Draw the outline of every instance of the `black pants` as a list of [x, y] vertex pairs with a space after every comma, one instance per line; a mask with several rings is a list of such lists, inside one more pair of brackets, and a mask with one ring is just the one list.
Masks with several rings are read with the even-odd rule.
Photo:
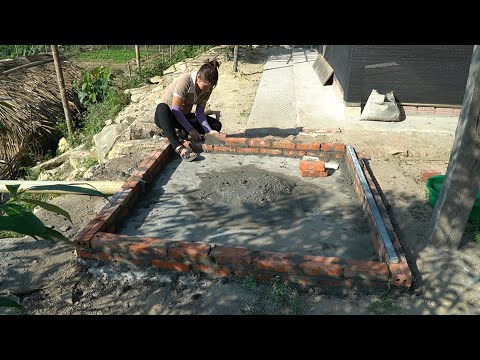
[[[176, 133], [176, 129], [182, 129], [186, 131], [182, 125], [178, 122], [174, 115], [172, 111], [167, 104], [163, 103], [159, 103], [156, 109], [154, 119], [156, 125], [163, 130], [164, 135], [167, 137], [173, 149], [175, 149], [181, 144], [178, 137]], [[222, 123], [215, 118], [210, 116], [206, 116], [208, 123], [213, 130], [220, 131], [222, 127]], [[190, 122], [193, 127], [201, 134], [205, 134], [205, 131], [199, 122], [195, 121], [194, 123]], [[191, 113], [184, 116], [189, 120], [195, 118], [195, 113]]]

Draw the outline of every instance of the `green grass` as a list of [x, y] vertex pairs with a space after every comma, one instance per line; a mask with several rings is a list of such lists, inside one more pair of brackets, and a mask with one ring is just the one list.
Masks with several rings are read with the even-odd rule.
[[247, 276], [242, 283], [242, 287], [247, 290], [252, 292], [256, 290], [257, 289], [257, 285], [256, 280], [251, 276]]
[[281, 283], [279, 277], [275, 277], [272, 281], [270, 290], [272, 299], [279, 304], [285, 304], [288, 308], [290, 314], [295, 315], [299, 315], [301, 312], [301, 304], [299, 295], [297, 290], [293, 289], [287, 281]]
[[1, 230], [0, 233], [0, 239], [9, 238], [20, 238], [24, 236], [25, 235], [21, 234], [11, 231]]
[[247, 291], [256, 295], [256, 300], [250, 305], [252, 313], [257, 314], [276, 314], [285, 312], [292, 315], [298, 315], [302, 313], [302, 302], [297, 290], [292, 288], [287, 281], [281, 282], [280, 277], [276, 277], [271, 281], [269, 285], [257, 284], [257, 281], [253, 277], [249, 276], [242, 283], [242, 287]]
[[469, 222], [467, 222], [465, 229], [465, 234], [472, 238], [470, 239], [478, 244], [480, 244], [480, 218], [476, 220]]
[[98, 164], [98, 160], [96, 158], [89, 156], [88, 156], [80, 161], [79, 160], [79, 165], [84, 168], [85, 168], [85, 171], [77, 173], [75, 176], [75, 180], [76, 178], [77, 180], [83, 178], [84, 173], [91, 167]]
[[[86, 52], [80, 52], [72, 55], [71, 59], [81, 60], [96, 61], [110, 61], [116, 63], [124, 63], [128, 61], [136, 58], [135, 50], [113, 49], [101, 49], [99, 50], [94, 50]], [[143, 57], [150, 56], [154, 53], [146, 51], [140, 51], [140, 56]]]
[[376, 300], [369, 304], [368, 309], [371, 313], [378, 315], [387, 314], [392, 314], [399, 313], [401, 309], [400, 308], [397, 303], [398, 297], [394, 292], [390, 292], [379, 300]]

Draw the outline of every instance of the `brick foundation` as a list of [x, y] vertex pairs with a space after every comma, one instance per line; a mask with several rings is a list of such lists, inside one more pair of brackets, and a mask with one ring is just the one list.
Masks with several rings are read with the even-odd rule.
[[[379, 289], [388, 289], [388, 283], [403, 289], [411, 286], [412, 275], [384, 206], [379, 196], [377, 200], [382, 211], [382, 217], [393, 241], [397, 255], [402, 260], [398, 263], [389, 263], [374, 226], [372, 226], [372, 236], [380, 261], [343, 259], [338, 257], [311, 256], [294, 253], [285, 253], [262, 251], [239, 247], [229, 247], [184, 241], [171, 241], [159, 238], [135, 237], [114, 233], [116, 229], [136, 204], [142, 192], [148, 191], [149, 186], [168, 161], [172, 150], [166, 139], [160, 145], [158, 149], [145, 159], [117, 193], [111, 199], [111, 203], [105, 205], [90, 223], [78, 233], [74, 240], [78, 257], [106, 261], [116, 261], [182, 272], [187, 271], [195, 271], [221, 277], [234, 276], [242, 277], [251, 276], [259, 280], [270, 281], [276, 276], [302, 286], [310, 286], [343, 291], [354, 288]], [[220, 134], [215, 136], [207, 136], [205, 143], [195, 143], [191, 145], [198, 151], [264, 155], [301, 158], [306, 155], [317, 157], [323, 161], [313, 161], [325, 170], [324, 161], [345, 158], [347, 166], [351, 167], [345, 144], [339, 143], [301, 143], [282, 139], [236, 137]], [[358, 181], [353, 174], [355, 182], [355, 190], [366, 211], [367, 216], [371, 216]], [[369, 187], [375, 187], [372, 181]]]

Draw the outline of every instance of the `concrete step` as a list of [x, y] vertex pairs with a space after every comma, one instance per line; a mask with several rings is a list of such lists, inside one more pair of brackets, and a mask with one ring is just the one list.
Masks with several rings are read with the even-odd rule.
[[334, 92], [332, 84], [323, 86], [312, 66], [318, 55], [316, 51], [309, 48], [277, 48], [267, 61], [260, 81], [245, 132], [246, 136], [265, 136], [269, 135], [280, 136], [296, 135], [300, 132], [315, 133], [332, 133], [354, 131], [363, 131], [394, 132], [398, 133], [417, 132], [454, 133], [458, 122], [458, 116], [428, 116], [408, 115], [400, 122], [360, 121], [360, 115], [346, 115], [346, 108], [342, 99]]
[[302, 131], [309, 132], [332, 132], [339, 131], [340, 122], [344, 117], [344, 105], [341, 99], [335, 94], [331, 85], [323, 86], [318, 77], [313, 67], [313, 64], [318, 56], [317, 52], [307, 49], [300, 49], [294, 52], [294, 79], [296, 100], [297, 122]]
[[296, 135], [301, 131], [316, 132], [324, 130], [329, 131], [339, 129], [338, 120], [343, 117], [344, 106], [341, 100], [334, 94], [332, 86], [322, 86], [313, 68], [313, 64], [318, 56], [317, 51], [307, 48], [286, 48], [283, 52], [270, 56], [265, 65], [250, 116], [247, 125], [246, 136], [259, 136], [274, 135], [279, 136]]
[[286, 48], [277, 54], [270, 56], [264, 66], [264, 70], [258, 87], [257, 92], [247, 124], [247, 128], [245, 132], [246, 136], [265, 136], [269, 135], [284, 136], [292, 134], [298, 134], [297, 123], [297, 116], [293, 64], [291, 50]]

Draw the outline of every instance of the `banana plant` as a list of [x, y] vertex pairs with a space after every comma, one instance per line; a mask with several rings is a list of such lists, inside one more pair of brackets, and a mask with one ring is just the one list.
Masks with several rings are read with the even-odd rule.
[[[55, 243], [60, 240], [72, 245], [73, 243], [61, 233], [47, 226], [30, 210], [24, 204], [30, 204], [41, 207], [47, 210], [63, 216], [72, 222], [70, 214], [66, 211], [55, 205], [39, 200], [27, 198], [22, 195], [29, 190], [48, 192], [50, 190], [60, 190], [81, 195], [98, 196], [104, 197], [109, 201], [108, 197], [104, 194], [96, 190], [73, 185], [54, 185], [34, 186], [27, 189], [18, 190], [21, 185], [5, 185], [12, 197], [6, 203], [0, 204], [0, 230], [14, 231], [21, 234], [28, 235], [37, 240], [42, 239]], [[9, 298], [4, 296], [0, 296], [0, 307], [16, 308], [21, 313], [21, 305]]]
[[106, 195], [96, 190], [73, 185], [50, 185], [36, 186], [26, 189], [18, 190], [20, 185], [5, 185], [12, 197], [5, 203], [0, 205], [0, 230], [13, 231], [22, 234], [32, 236], [35, 240], [42, 239], [54, 242], [60, 240], [71, 243], [64, 235], [57, 231], [44, 225], [42, 221], [30, 210], [25, 207], [23, 203], [28, 203], [45, 209], [63, 216], [71, 222], [70, 214], [66, 211], [55, 205], [39, 200], [27, 198], [22, 196], [27, 190], [48, 192], [50, 190], [60, 190], [81, 195], [100, 196], [108, 199]]

